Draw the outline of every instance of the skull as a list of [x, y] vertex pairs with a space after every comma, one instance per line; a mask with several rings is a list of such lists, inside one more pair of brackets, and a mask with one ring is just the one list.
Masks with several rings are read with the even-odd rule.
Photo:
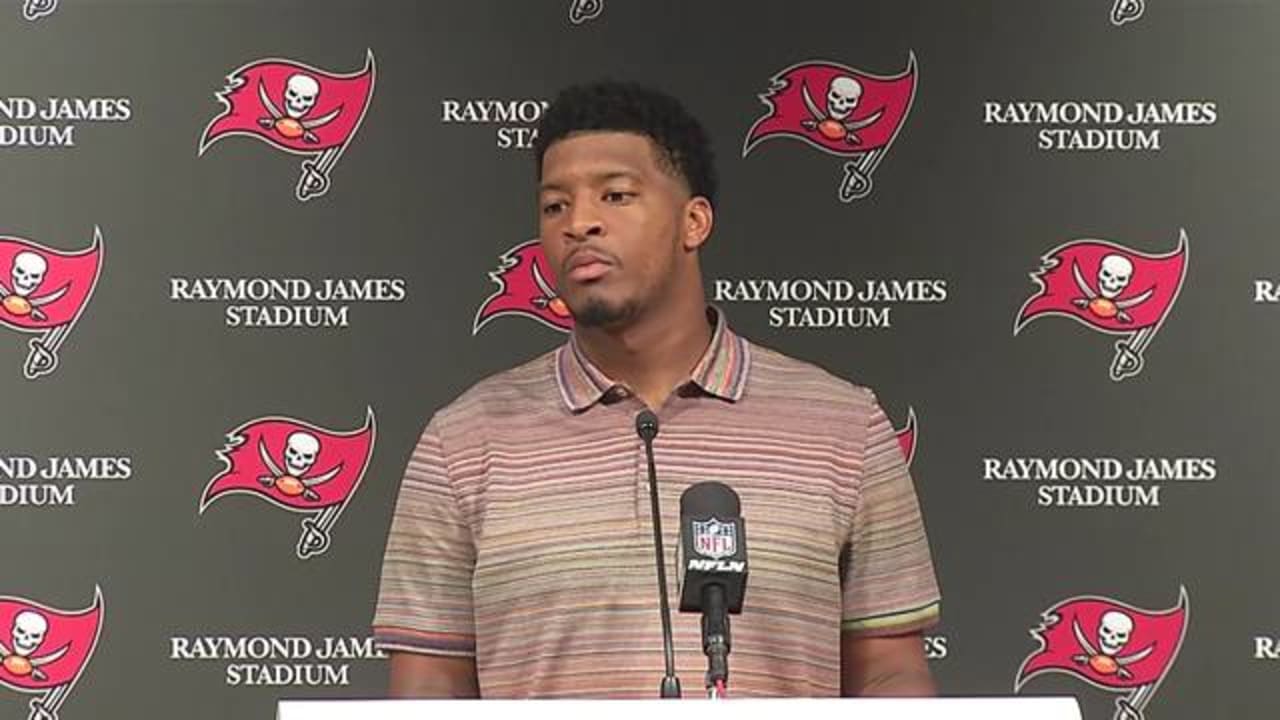
[[296, 477], [300, 478], [314, 465], [320, 446], [320, 442], [315, 436], [305, 432], [299, 431], [293, 433], [288, 437], [285, 452], [286, 465], [289, 473]]
[[1106, 299], [1113, 300], [1119, 296], [1130, 283], [1133, 271], [1133, 265], [1131, 261], [1120, 255], [1112, 254], [1103, 258], [1098, 275], [1099, 292]]
[[11, 275], [15, 286], [13, 291], [17, 294], [25, 297], [37, 289], [43, 280], [47, 270], [47, 262], [42, 256], [30, 251], [24, 251], [19, 253], [14, 257]]
[[288, 78], [285, 93], [285, 111], [288, 116], [297, 119], [304, 117], [313, 107], [317, 100], [320, 90], [318, 81], [311, 77], [303, 74], [294, 74]]
[[28, 656], [38, 648], [43, 641], [48, 629], [48, 623], [45, 617], [37, 612], [30, 610], [24, 610], [16, 615], [13, 622], [12, 635], [15, 653], [22, 656]]
[[1133, 619], [1121, 611], [1109, 611], [1101, 617], [1098, 633], [1101, 649], [1106, 655], [1114, 656], [1121, 651], [1129, 641], [1134, 625]]
[[863, 88], [857, 80], [848, 76], [838, 76], [831, 81], [827, 97], [827, 109], [831, 118], [837, 120], [843, 120], [850, 116], [856, 107], [863, 93]]

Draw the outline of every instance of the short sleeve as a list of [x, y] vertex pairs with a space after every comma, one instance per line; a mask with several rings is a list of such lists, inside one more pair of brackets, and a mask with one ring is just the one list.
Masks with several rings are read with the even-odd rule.
[[475, 640], [472, 581], [476, 558], [471, 530], [459, 508], [450, 480], [437, 415], [428, 425], [413, 450], [400, 487], [384, 555], [379, 591], [373, 624], [374, 643], [383, 651], [403, 651], [462, 657], [475, 656]]
[[867, 426], [858, 429], [866, 434], [858, 485], [858, 498], [845, 550], [842, 554], [842, 631], [863, 635], [893, 635], [924, 629], [937, 623], [939, 617], [940, 595], [919, 504], [897, 435], [873, 392], [866, 390]]

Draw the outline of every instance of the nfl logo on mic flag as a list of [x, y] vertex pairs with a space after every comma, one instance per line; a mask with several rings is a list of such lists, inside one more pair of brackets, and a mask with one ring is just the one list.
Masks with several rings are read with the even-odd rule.
[[704, 521], [693, 521], [694, 548], [697, 553], [712, 559], [720, 559], [734, 555], [737, 550], [737, 539], [735, 526], [731, 523], [726, 523], [714, 518]]

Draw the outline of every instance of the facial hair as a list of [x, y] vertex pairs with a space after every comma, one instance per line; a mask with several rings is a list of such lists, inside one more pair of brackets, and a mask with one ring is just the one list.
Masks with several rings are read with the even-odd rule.
[[582, 308], [572, 310], [575, 323], [584, 327], [603, 328], [624, 323], [634, 318], [638, 313], [638, 307], [634, 302], [628, 301], [612, 304], [597, 298], [589, 298]]

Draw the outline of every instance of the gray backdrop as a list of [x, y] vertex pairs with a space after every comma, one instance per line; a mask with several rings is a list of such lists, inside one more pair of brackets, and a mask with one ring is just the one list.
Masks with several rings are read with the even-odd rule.
[[[0, 507], [0, 594], [68, 610], [86, 607], [100, 586], [105, 610], [98, 645], [60, 714], [66, 718], [271, 717], [278, 697], [376, 697], [386, 685], [385, 660], [329, 660], [346, 675], [327, 686], [232, 684], [229, 665], [326, 664], [306, 657], [188, 659], [177, 650], [203, 638], [366, 638], [391, 508], [410, 449], [431, 412], [480, 378], [564, 342], [564, 334], [514, 314], [472, 328], [502, 254], [537, 234], [531, 150], [500, 147], [500, 130], [527, 122], [446, 122], [445, 102], [547, 100], [564, 84], [606, 76], [649, 82], [681, 98], [711, 131], [723, 181], [715, 234], [703, 257], [708, 279], [944, 280], [946, 302], [894, 304], [889, 329], [773, 327], [768, 304], [720, 300], [735, 327], [749, 337], [873, 387], [898, 426], [914, 408], [919, 436], [913, 467], [943, 591], [943, 626], [930, 633], [933, 668], [945, 694], [1010, 694], [1043, 610], [1069, 598], [1094, 594], [1155, 611], [1174, 606], [1184, 586], [1191, 605], [1184, 644], [1147, 711], [1150, 718], [1270, 718], [1276, 665], [1260, 650], [1277, 631], [1270, 529], [1280, 499], [1271, 480], [1277, 450], [1268, 437], [1276, 306], [1255, 300], [1255, 281], [1273, 278], [1280, 254], [1269, 238], [1280, 210], [1274, 196], [1278, 4], [1261, 0], [1149, 0], [1140, 19], [1114, 25], [1109, 0], [866, 1], [830, 4], [605, 0], [599, 17], [571, 23], [570, 0], [526, 2], [291, 2], [62, 0], [50, 15], [26, 21], [19, 0], [0, 10], [1, 97], [130, 98], [128, 122], [75, 122], [75, 147], [0, 147], [0, 233], [68, 251], [88, 247], [96, 225], [104, 238], [101, 277], [51, 376], [23, 379], [28, 335], [0, 326], [3, 456], [130, 457], [128, 479], [75, 481], [75, 505]], [[301, 518], [252, 496], [228, 496], [196, 512], [229, 431], [258, 417], [285, 416], [342, 432], [361, 426], [369, 406], [378, 420], [372, 459], [324, 554], [303, 561], [294, 553]], [[289, 59], [337, 74], [359, 71], [369, 50], [376, 57], [376, 82], [366, 118], [332, 172], [332, 190], [304, 203], [293, 197], [301, 159], [250, 138], [224, 138], [197, 156], [200, 133], [224, 107], [215, 97], [233, 70], [261, 58]], [[1117, 383], [1107, 376], [1114, 339], [1064, 318], [1045, 317], [1011, 332], [1044, 254], [1075, 239], [1101, 238], [1146, 254], [1172, 251], [1184, 228], [1190, 245], [1185, 282], [1138, 375]], [[900, 73], [915, 53], [919, 87], [899, 135], [876, 169], [872, 195], [847, 204], [835, 197], [842, 160], [788, 139], [767, 140], [742, 157], [745, 133], [768, 109], [758, 98], [774, 75], [798, 62], [827, 61], [879, 76]], [[352, 303], [346, 328], [228, 328], [224, 303], [174, 300], [173, 278], [402, 278], [403, 302]], [[1213, 458], [1218, 473], [1211, 482], [1161, 482], [1159, 507], [1041, 507], [1037, 485], [983, 478], [984, 458]], [[1160, 151], [1041, 151], [1034, 126], [984, 123], [985, 102], [1215, 102], [1215, 124], [1163, 126]], [[1077, 694], [1089, 719], [1110, 718], [1117, 693], [1064, 674], [1030, 679], [1021, 692]], [[32, 696], [0, 683], [0, 717], [25, 717]]]

